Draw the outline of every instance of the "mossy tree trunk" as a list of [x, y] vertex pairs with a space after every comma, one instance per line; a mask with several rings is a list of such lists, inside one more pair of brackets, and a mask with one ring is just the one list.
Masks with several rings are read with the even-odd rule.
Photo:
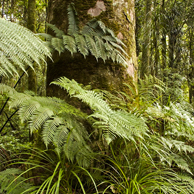
[[[153, 38], [154, 54], [154, 61], [152, 66], [153, 72], [151, 73], [154, 77], [155, 75], [157, 78], [160, 73], [160, 66], [159, 61], [160, 63], [159, 56], [159, 36], [160, 38], [159, 33], [159, 29], [158, 18], [156, 14], [154, 17], [153, 25], [154, 27], [153, 34]], [[157, 9], [157, 3], [158, 2], [154, 1], [154, 9]]]
[[48, 23], [54, 24], [66, 33], [68, 25], [67, 14], [67, 5], [73, 1], [79, 17], [80, 27], [84, 25], [88, 21], [94, 17], [104, 22], [106, 26], [113, 30], [119, 39], [120, 38], [127, 45], [126, 50], [129, 56], [128, 63], [128, 67], [124, 68], [122, 64], [115, 64], [108, 60], [105, 64], [101, 59], [97, 62], [93, 56], [89, 56], [85, 58], [77, 53], [73, 58], [68, 52], [59, 55], [56, 51], [53, 55], [54, 64], [52, 61], [48, 61], [47, 82], [47, 96], [55, 96], [63, 98], [63, 92], [57, 87], [53, 85], [49, 85], [52, 81], [62, 76], [65, 76], [70, 79], [75, 79], [79, 83], [86, 85], [90, 85], [95, 88], [105, 89], [109, 91], [127, 91], [123, 84], [124, 83], [132, 84], [132, 81], [137, 79], [137, 66], [135, 36], [135, 19], [134, 0], [103, 0], [105, 1], [97, 0], [48, 0], [48, 11], [47, 15]]
[[[28, 17], [27, 24], [28, 30], [29, 28], [32, 32], [36, 32], [36, 0], [28, 0]], [[37, 93], [37, 80], [36, 75], [33, 69], [30, 68], [28, 71], [28, 90], [30, 90], [36, 93], [35, 94]]]
[[162, 9], [162, 14], [163, 14], [161, 23], [162, 33], [161, 43], [162, 45], [162, 72], [163, 70], [162, 74], [164, 78], [166, 76], [164, 72], [165, 69], [167, 65], [166, 63], [167, 55], [166, 57], [167, 53], [167, 49], [166, 38], [167, 33], [166, 26], [166, 20], [164, 16], [165, 16], [165, 0], [162, 0], [161, 11]]
[[145, 74], [147, 76], [150, 70], [150, 45], [151, 29], [151, 13], [152, 1], [150, 0], [146, 0], [145, 3], [145, 23], [143, 35], [144, 42], [142, 46], [142, 60], [140, 72], [140, 77], [143, 78]]

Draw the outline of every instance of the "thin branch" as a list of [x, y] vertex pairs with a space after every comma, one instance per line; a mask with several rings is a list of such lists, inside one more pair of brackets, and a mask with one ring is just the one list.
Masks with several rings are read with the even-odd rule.
[[[16, 130], [16, 129], [12, 123], [10, 119], [9, 121], [10, 125], [12, 129], [12, 130]], [[7, 113], [5, 112], [4, 113], [6, 116], [8, 120], [9, 118], [9, 117]]]
[[13, 113], [12, 114], [7, 120], [4, 124], [2, 128], [0, 130], [0, 134], [6, 125], [10, 120], [18, 111], [20, 109], [18, 109]]
[[[8, 97], [6, 101], [0, 111], [0, 115], [1, 115], [4, 109], [10, 98]], [[15, 89], [18, 84], [23, 76], [24, 76], [25, 72], [23, 72], [22, 75], [21, 75], [16, 83], [13, 88]], [[26, 72], [29, 68], [29, 65], [26, 69]]]

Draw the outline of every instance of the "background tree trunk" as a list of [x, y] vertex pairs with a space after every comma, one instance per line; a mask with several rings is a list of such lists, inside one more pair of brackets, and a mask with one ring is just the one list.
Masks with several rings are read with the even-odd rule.
[[105, 25], [114, 31], [118, 38], [120, 38], [127, 45], [126, 50], [129, 56], [128, 63], [128, 67], [124, 68], [121, 64], [115, 64], [108, 60], [105, 64], [101, 59], [97, 62], [93, 56], [89, 56], [85, 58], [79, 54], [75, 54], [73, 58], [68, 52], [59, 55], [56, 51], [53, 55], [54, 63], [48, 60], [47, 83], [47, 96], [52, 96], [63, 97], [64, 92], [63, 92], [57, 87], [53, 85], [49, 85], [52, 81], [62, 76], [65, 76], [70, 79], [75, 79], [76, 81], [85, 85], [90, 85], [95, 88], [105, 89], [111, 91], [127, 91], [123, 84], [125, 82], [129, 84], [132, 83], [132, 80], [137, 79], [137, 66], [135, 36], [135, 19], [134, 0], [106, 0], [102, 1], [92, 0], [48, 0], [48, 11], [47, 15], [48, 23], [55, 24], [58, 28], [67, 32], [68, 23], [67, 16], [67, 5], [74, 1], [76, 10], [77, 10], [81, 28], [86, 22], [95, 17], [105, 23]]
[[144, 78], [144, 75], [148, 75], [148, 74], [150, 70], [150, 45], [151, 29], [151, 13], [152, 1], [150, 0], [146, 0], [145, 5], [146, 6], [145, 13], [145, 21], [144, 32], [143, 36], [144, 42], [142, 48], [142, 60], [140, 73], [140, 77], [143, 78]]
[[194, 43], [193, 45], [194, 39], [194, 34], [192, 30], [193, 29], [189, 30], [189, 35], [190, 39], [189, 46], [189, 60], [191, 68], [188, 79], [189, 93], [189, 99], [190, 103], [193, 103], [194, 101], [194, 82], [193, 78], [194, 74]]
[[166, 28], [165, 10], [165, 0], [162, 0], [161, 10], [162, 16], [161, 26], [162, 30], [162, 37], [161, 41], [162, 47], [162, 71], [163, 81], [165, 76], [164, 69], [165, 69], [167, 64], [166, 65], [166, 61], [167, 55], [166, 57], [167, 51], [166, 36], [167, 35]]
[[[35, 33], [36, 31], [36, 0], [28, 0], [28, 16], [27, 25], [28, 29], [29, 29], [33, 32]], [[30, 68], [28, 71], [28, 90], [30, 90], [36, 93], [35, 94], [37, 93], [37, 80], [35, 72]]]

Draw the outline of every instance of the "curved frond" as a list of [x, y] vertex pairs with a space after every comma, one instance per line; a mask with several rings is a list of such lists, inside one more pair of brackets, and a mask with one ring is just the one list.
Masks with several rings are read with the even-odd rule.
[[36, 35], [39, 35], [44, 38], [48, 41], [52, 41], [50, 40], [54, 37], [52, 35], [44, 33], [39, 33]]
[[43, 37], [46, 37], [47, 41], [50, 42], [49, 45], [60, 53], [64, 51], [65, 49], [69, 51], [72, 55], [77, 52], [80, 52], [85, 58], [89, 54], [93, 55], [97, 59], [102, 58], [104, 62], [109, 59], [117, 63], [122, 63], [125, 67], [127, 63], [126, 60], [127, 55], [126, 51], [121, 46], [125, 46], [123, 42], [116, 37], [113, 31], [106, 27], [102, 21], [99, 21], [95, 18], [91, 20], [80, 30], [78, 27], [78, 17], [75, 9], [72, 3], [68, 7], [68, 20], [69, 24], [68, 29], [68, 35], [64, 35], [61, 31], [62, 39], [58, 36], [60, 29], [58, 33], [55, 26], [51, 25], [51, 27], [57, 32], [56, 37], [64, 41], [60, 41], [49, 36], [47, 38], [43, 33]]
[[[64, 34], [65, 33], [61, 30], [60, 30], [54, 25], [47, 23], [47, 26], [53, 30], [56, 35], [57, 38], [62, 38], [62, 37]], [[41, 35], [41, 34], [40, 33], [40, 35]], [[44, 36], [45, 36], [45, 35], [44, 34]]]
[[78, 51], [85, 57], [89, 54], [87, 47], [87, 46], [84, 36], [78, 34], [74, 34], [77, 47]]
[[104, 42], [103, 41], [100, 37], [96, 36], [94, 38], [96, 42], [96, 45], [98, 49], [98, 53], [99, 57], [103, 59], [104, 63], [107, 59], [107, 56]]
[[70, 4], [69, 4], [67, 9], [68, 13], [68, 21], [69, 25], [68, 30], [68, 35], [71, 35], [79, 32], [78, 24], [78, 20], [77, 13], [76, 11], [73, 3], [72, 3]]
[[51, 44], [59, 53], [60, 55], [61, 53], [62, 52], [64, 51], [64, 47], [63, 40], [58, 38], [52, 38], [51, 40]]
[[[45, 61], [45, 57], [50, 55], [49, 49], [45, 46], [41, 40], [35, 36], [32, 32], [25, 28], [17, 24], [7, 21], [3, 19], [0, 19], [0, 74], [3, 75], [13, 75], [13, 73], [17, 73], [17, 67], [18, 67], [24, 71], [25, 71], [26, 66], [29, 66], [33, 68], [33, 63], [34, 61], [38, 64], [40, 65], [40, 61]], [[27, 42], [28, 44], [25, 43]]]
[[[55, 146], [58, 152], [65, 151], [66, 157], [71, 160], [77, 159], [82, 156], [87, 158], [77, 161], [80, 165], [87, 165], [88, 157], [89, 153], [91, 153], [91, 148], [87, 147], [87, 143], [85, 143], [89, 141], [89, 135], [85, 127], [82, 123], [83, 119], [87, 119], [88, 115], [87, 115], [74, 107], [66, 103], [62, 100], [54, 98], [31, 96], [28, 94], [18, 92], [6, 85], [0, 84], [0, 93], [5, 94], [10, 98], [10, 103], [9, 101], [10, 108], [15, 108], [19, 109], [18, 114], [22, 122], [28, 122], [30, 130], [32, 133], [37, 130], [42, 130], [42, 138], [47, 148], [51, 144]], [[76, 147], [76, 151], [74, 151], [69, 147], [73, 144], [74, 149]], [[83, 150], [86, 151], [83, 153], [79, 153]]]
[[146, 134], [147, 128], [145, 121], [138, 117], [133, 114], [119, 110], [117, 111], [111, 109], [107, 102], [103, 99], [102, 94], [97, 93], [93, 91], [87, 90], [85, 90], [78, 84], [73, 80], [72, 81], [65, 77], [63, 77], [51, 83], [58, 85], [67, 90], [72, 97], [75, 97], [79, 99], [85, 103], [90, 106], [90, 108], [95, 112], [90, 116], [96, 119], [96, 121], [94, 121], [94, 125], [102, 129], [105, 137], [108, 143], [109, 143], [117, 136], [124, 138], [128, 140], [135, 141], [135, 137], [139, 137], [142, 138], [142, 136]]
[[99, 57], [99, 54], [97, 46], [94, 40], [91, 36], [87, 35], [85, 35], [85, 37], [88, 49], [92, 55], [96, 58], [96, 61]]
[[63, 44], [64, 44], [66, 49], [70, 52], [71, 52], [72, 55], [77, 52], [77, 49], [75, 39], [73, 37], [65, 35], [63, 35]]

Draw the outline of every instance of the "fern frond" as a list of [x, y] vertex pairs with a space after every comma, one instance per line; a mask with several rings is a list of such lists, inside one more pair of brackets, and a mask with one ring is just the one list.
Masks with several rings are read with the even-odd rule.
[[51, 40], [51, 44], [59, 53], [60, 54], [64, 51], [64, 47], [63, 40], [58, 38], [52, 38]]
[[95, 18], [91, 20], [87, 23], [87, 27], [88, 26], [93, 29], [94, 33], [93, 35], [101, 37], [106, 35], [106, 29], [108, 29], [104, 27], [106, 26], [100, 21], [99, 21]]
[[[40, 65], [40, 61], [45, 61], [46, 56], [50, 57], [51, 56], [48, 48], [44, 45], [42, 41], [35, 36], [32, 32], [25, 28], [17, 24], [10, 22], [7, 21], [3, 19], [0, 19], [0, 38], [1, 36], [0, 45], [0, 54], [1, 52], [0, 61], [0, 74], [5, 75], [13, 75], [13, 73], [17, 73], [16, 69], [18, 67], [24, 71], [25, 71], [25, 69], [26, 65], [32, 67], [33, 69], [33, 61]], [[27, 42], [28, 44], [25, 43]]]
[[152, 143], [149, 145], [153, 153], [157, 153], [158, 156], [162, 162], [166, 162], [169, 166], [173, 166], [171, 165], [176, 164], [177, 168], [179, 168], [182, 170], [187, 172], [192, 175], [193, 174], [189, 166], [188, 159], [188, 155], [187, 157], [188, 152], [194, 152], [194, 149], [190, 146], [185, 144], [184, 142], [166, 138], [164, 137], [159, 137], [151, 135], [150, 140]]
[[114, 38], [116, 37], [114, 33], [111, 29], [107, 28], [106, 29], [107, 34]]
[[31, 121], [30, 120], [29, 125], [31, 133], [32, 133], [36, 130], [42, 129], [40, 128], [46, 123], [44, 122], [51, 118], [54, 114], [52, 110], [46, 107], [39, 107], [36, 112], [35, 111], [33, 115], [32, 115], [30, 119]]
[[[62, 35], [63, 39], [63, 43], [58, 40], [54, 40], [55, 44], [52, 43], [53, 40], [54, 39], [48, 36], [48, 42], [52, 42], [49, 44], [54, 47], [57, 51], [62, 52], [64, 47], [69, 51], [70, 51], [72, 55], [77, 52], [80, 52], [85, 58], [89, 53], [92, 54], [96, 59], [101, 58], [102, 58], [104, 62], [108, 59], [110, 59], [116, 63], [120, 63], [126, 66], [126, 60], [127, 54], [123, 48], [121, 47], [125, 45], [115, 36], [113, 31], [107, 28], [104, 23], [95, 19], [93, 19], [86, 24], [81, 31], [80, 29], [79, 31], [77, 18], [78, 18], [76, 11], [73, 4], [68, 5], [68, 18], [69, 24], [68, 31], [68, 35]], [[50, 26], [53, 28], [57, 31], [53, 25]], [[42, 37], [45, 37], [44, 33]], [[57, 37], [59, 37], [58, 34]]]
[[21, 105], [21, 108], [19, 110], [19, 114], [22, 122], [28, 121], [31, 117], [37, 110], [40, 106], [40, 104], [39, 103], [35, 101], [31, 101], [30, 104], [31, 105], [27, 105], [25, 102], [25, 100], [23, 104], [23, 102], [18, 103], [18, 105], [16, 104], [12, 105], [14, 104], [11, 104], [11, 107], [15, 107], [19, 105]]
[[84, 36], [78, 34], [74, 34], [75, 39], [78, 51], [85, 57], [89, 54], [86, 42]]
[[114, 42], [110, 41], [110, 44], [117, 49], [121, 50], [123, 54], [124, 53], [127, 57], [128, 55], [124, 49], [119, 45]]
[[88, 35], [92, 37], [93, 36], [96, 34], [97, 35], [93, 28], [88, 24], [90, 23], [86, 23], [86, 26], [85, 24], [82, 30], [81, 29], [81, 34]]
[[99, 52], [96, 44], [94, 40], [91, 36], [87, 35], [85, 35], [85, 37], [88, 49], [92, 55], [96, 58], [97, 61], [99, 57]]
[[5, 84], [2, 84], [1, 82], [0, 87], [0, 93], [1, 95], [5, 94], [3, 95], [11, 96], [15, 94], [16, 93], [17, 93], [15, 89]]
[[125, 59], [125, 57], [121, 54], [122, 53], [117, 50], [114, 50], [115, 53], [116, 51], [116, 61], [117, 63], [121, 63], [123, 66], [127, 67], [128, 65], [128, 64]]
[[[10, 98], [10, 103], [9, 101], [10, 108], [15, 108], [19, 109], [18, 114], [22, 122], [28, 121], [30, 130], [33, 134], [34, 131], [42, 129], [42, 137], [43, 141], [47, 147], [51, 144], [55, 146], [57, 151], [60, 152], [64, 150], [69, 160], [74, 160], [75, 158], [79, 158], [77, 154], [87, 157], [87, 159], [82, 161], [78, 161], [79, 165], [84, 165], [82, 162], [89, 160], [87, 155], [91, 154], [91, 149], [87, 147], [87, 141], [89, 141], [89, 135], [85, 127], [81, 122], [83, 119], [87, 119], [88, 115], [83, 113], [74, 107], [66, 103], [62, 100], [56, 98], [52, 98], [32, 96], [28, 94], [16, 92], [15, 90], [6, 85], [0, 84], [0, 93], [5, 94]], [[77, 147], [76, 152], [72, 152], [72, 150], [67, 146], [72, 143]], [[84, 149], [86, 153], [80, 153], [78, 152]]]
[[106, 31], [107, 29], [105, 25], [102, 21], [97, 21], [97, 23], [101, 30], [106, 34]]
[[43, 127], [42, 138], [47, 148], [48, 148], [48, 145], [53, 142], [53, 138], [55, 134], [55, 133], [60, 125], [64, 122], [63, 121], [60, 117], [53, 117], [53, 118], [51, 117], [50, 119], [46, 121]]
[[[57, 149], [58, 147], [60, 153], [61, 151], [62, 153], [63, 147], [66, 143], [66, 142], [69, 132], [68, 128], [64, 125], [60, 125], [62, 126], [57, 127], [57, 129], [54, 134], [52, 139], [51, 140], [56, 147]], [[76, 154], [75, 155], [73, 154], [72, 155], [73, 161]], [[69, 156], [68, 154], [67, 157]], [[73, 138], [72, 139], [73, 141]]]
[[182, 153], [183, 151], [185, 154], [190, 153], [194, 153], [194, 148], [192, 146], [186, 145], [185, 146], [185, 142], [181, 141], [179, 141], [171, 139], [164, 138], [162, 137], [163, 142], [165, 142], [168, 146], [170, 149], [175, 148], [178, 152]]
[[78, 18], [77, 13], [76, 11], [73, 3], [72, 3], [70, 4], [69, 4], [67, 9], [68, 13], [68, 24], [69, 22], [68, 31], [68, 35], [77, 34], [79, 32], [78, 23]]
[[72, 97], [75, 97], [81, 100], [85, 103], [89, 105], [94, 112], [91, 116], [97, 119], [97, 121], [93, 123], [98, 127], [103, 129], [104, 133], [107, 138], [107, 142], [110, 143], [114, 137], [118, 136], [129, 140], [135, 141], [134, 138], [135, 136], [142, 137], [144, 133], [145, 134], [146, 134], [147, 128], [146, 124], [144, 122], [141, 118], [139, 118], [132, 114], [122, 111], [116, 111], [112, 110], [105, 100], [103, 100], [102, 95], [93, 91], [85, 90], [80, 86], [73, 80], [71, 81], [65, 77], [61, 78], [51, 83], [58, 85], [67, 90]]
[[178, 167], [179, 168], [184, 171], [188, 172], [189, 174], [193, 175], [193, 174], [190, 168], [188, 163], [183, 157], [178, 155], [179, 154], [170, 154], [172, 155], [168, 158], [172, 159], [172, 161], [174, 161]]
[[50, 40], [54, 37], [52, 35], [44, 33], [38, 33], [37, 35], [41, 36], [42, 37], [46, 39], [44, 40], [50, 41], [52, 41]]
[[96, 36], [94, 38], [96, 42], [96, 45], [98, 49], [98, 54], [100, 57], [101, 58], [102, 58], [104, 62], [107, 60], [107, 57], [105, 45], [103, 41], [100, 37]]
[[[56, 35], [57, 38], [61, 39], [64, 34], [65, 33], [61, 30], [60, 30], [54, 25], [47, 23], [47, 26], [53, 30]], [[45, 36], [44, 33], [43, 35]]]
[[72, 55], [77, 52], [77, 49], [75, 39], [73, 37], [65, 35], [63, 35], [63, 44], [64, 44], [66, 49], [70, 52], [71, 52]]

